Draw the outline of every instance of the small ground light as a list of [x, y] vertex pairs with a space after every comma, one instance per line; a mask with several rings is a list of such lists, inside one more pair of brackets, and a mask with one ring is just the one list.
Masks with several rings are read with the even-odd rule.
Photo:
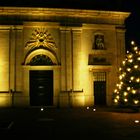
[[86, 108], [89, 109], [89, 107]]
[[94, 107], [93, 109], [94, 113], [96, 110]]
[[44, 108], [43, 107], [39, 110], [44, 111]]
[[139, 123], [139, 120], [136, 120], [133, 122], [138, 123]]

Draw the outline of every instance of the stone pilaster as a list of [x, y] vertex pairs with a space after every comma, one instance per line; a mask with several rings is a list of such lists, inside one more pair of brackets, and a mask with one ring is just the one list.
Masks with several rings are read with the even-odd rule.
[[72, 32], [72, 40], [73, 38], [72, 45], [72, 64], [73, 62], [72, 67], [73, 67], [72, 70], [73, 68], [72, 75], [72, 79], [73, 89], [74, 91], [79, 90], [81, 90], [80, 79], [81, 69], [80, 65], [81, 67], [80, 62], [81, 64], [81, 30], [79, 29], [73, 29]]
[[10, 41], [10, 46], [9, 44], [10, 48], [10, 87], [9, 88], [14, 91], [15, 89], [15, 79], [16, 81], [15, 76], [15, 66], [16, 68], [15, 54], [16, 53], [15, 50], [15, 44], [16, 44], [15, 40], [16, 30], [15, 31], [12, 27], [10, 30], [10, 37], [9, 35]]
[[72, 57], [71, 42], [71, 31], [68, 29], [63, 28], [60, 32], [61, 32], [61, 39], [60, 37], [61, 43], [61, 90], [63, 91], [67, 91], [72, 89]]
[[0, 89], [0, 91], [8, 92], [9, 90], [9, 80], [10, 78], [9, 75], [10, 77], [9, 72], [10, 70], [9, 65], [10, 61], [9, 63], [10, 50], [9, 45], [10, 47], [9, 43], [10, 44], [9, 38], [10, 34], [9, 27], [0, 27], [0, 43], [1, 41], [0, 50], [0, 86], [1, 84]]
[[117, 63], [118, 67], [119, 67], [121, 63], [125, 56], [125, 30], [123, 29], [118, 29], [117, 27], [116, 33], [116, 37], [117, 43], [116, 41], [117, 45]]

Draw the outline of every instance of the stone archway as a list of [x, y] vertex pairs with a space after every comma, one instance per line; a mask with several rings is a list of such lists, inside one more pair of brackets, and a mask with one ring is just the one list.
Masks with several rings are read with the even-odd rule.
[[44, 28], [38, 28], [32, 33], [31, 37], [25, 46], [24, 53], [23, 69], [24, 79], [23, 77], [24, 83], [23, 88], [24, 92], [28, 98], [27, 98], [29, 105], [34, 106], [52, 106], [57, 104], [58, 100], [57, 96], [58, 96], [57, 88], [58, 88], [59, 81], [57, 80], [60, 74], [58, 69], [59, 67], [59, 61], [57, 57], [57, 51], [56, 53], [57, 48], [55, 43], [49, 32]]
[[[25, 59], [24, 65], [30, 65], [31, 61], [36, 57], [40, 55], [41, 56], [46, 56], [46, 61], [50, 60], [48, 61], [53, 62], [49, 64], [54, 65], [58, 65], [58, 61], [56, 57], [53, 53], [48, 50], [40, 48], [41, 49], [37, 49], [33, 51], [29, 54], [28, 55]], [[47, 63], [46, 64], [47, 66]]]

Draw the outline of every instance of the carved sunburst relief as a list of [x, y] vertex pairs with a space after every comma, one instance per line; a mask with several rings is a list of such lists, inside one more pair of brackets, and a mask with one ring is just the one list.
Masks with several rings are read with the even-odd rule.
[[32, 49], [38, 47], [46, 47], [52, 49], [56, 49], [56, 45], [50, 33], [47, 32], [49, 31], [45, 28], [38, 28], [36, 29], [35, 29], [31, 36], [30, 40], [27, 42], [26, 47], [28, 49]]

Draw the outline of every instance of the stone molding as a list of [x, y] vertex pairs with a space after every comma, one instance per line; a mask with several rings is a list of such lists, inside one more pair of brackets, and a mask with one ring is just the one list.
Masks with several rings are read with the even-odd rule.
[[20, 16], [43, 16], [44, 17], [48, 16], [50, 18], [58, 17], [63, 18], [61, 17], [78, 18], [85, 18], [83, 19], [90, 18], [98, 20], [103, 19], [104, 19], [104, 21], [108, 20], [113, 21], [113, 20], [117, 20], [121, 21], [118, 23], [124, 23], [124, 21], [130, 14], [129, 12], [125, 12], [111, 11], [93, 10], [75, 9], [71, 9], [53, 8], [44, 8], [26, 7], [0, 7], [0, 15], [5, 15]]

